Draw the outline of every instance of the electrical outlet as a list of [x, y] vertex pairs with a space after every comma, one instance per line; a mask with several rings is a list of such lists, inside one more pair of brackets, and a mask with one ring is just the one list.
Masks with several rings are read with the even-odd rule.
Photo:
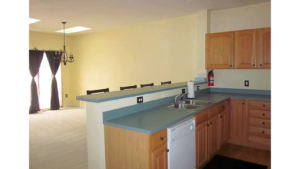
[[65, 97], [68, 98], [68, 94], [65, 94]]
[[143, 96], [141, 97], [137, 97], [137, 103], [143, 103]]
[[244, 85], [247, 87], [249, 87], [249, 80], [245, 80]]
[[185, 89], [182, 89], [182, 93], [185, 93]]
[[200, 90], [200, 86], [197, 86], [197, 91]]

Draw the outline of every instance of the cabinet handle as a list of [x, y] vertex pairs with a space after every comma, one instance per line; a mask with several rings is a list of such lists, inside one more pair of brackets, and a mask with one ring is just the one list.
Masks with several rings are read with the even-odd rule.
[[169, 152], [169, 149], [166, 149], [166, 152]]
[[264, 112], [262, 115], [265, 116]]
[[255, 64], [252, 65], [255, 66]]
[[163, 140], [165, 138], [161, 137], [160, 136], [160, 140]]
[[210, 124], [212, 125], [212, 121]]
[[266, 122], [262, 122], [263, 126], [265, 123]]
[[225, 106], [221, 106], [224, 108], [225, 108]]
[[242, 104], [245, 105], [245, 103]]
[[262, 106], [265, 107], [265, 105]]
[[259, 65], [262, 66], [262, 64]]
[[209, 124], [206, 125], [209, 126]]
[[264, 131], [261, 132], [264, 133]]

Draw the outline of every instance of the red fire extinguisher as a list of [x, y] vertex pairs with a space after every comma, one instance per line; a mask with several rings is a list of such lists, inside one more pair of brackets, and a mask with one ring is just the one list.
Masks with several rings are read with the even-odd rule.
[[209, 70], [208, 77], [208, 85], [210, 86], [214, 86], [214, 74], [212, 69], [210, 72]]

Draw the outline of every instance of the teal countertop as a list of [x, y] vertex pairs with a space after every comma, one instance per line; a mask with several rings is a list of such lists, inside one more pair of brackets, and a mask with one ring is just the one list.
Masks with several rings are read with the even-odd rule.
[[[170, 84], [164, 85], [160, 85], [149, 87], [140, 88], [123, 90], [121, 91], [114, 91], [106, 93], [95, 94], [89, 95], [77, 96], [76, 99], [77, 100], [89, 102], [95, 102], [97, 103], [112, 100], [124, 98], [129, 97], [138, 96], [151, 93], [168, 90], [184, 87], [182, 88], [186, 88], [187, 86], [187, 82], [181, 82], [179, 83]], [[194, 82], [194, 85], [208, 83], [206, 82]]]
[[197, 99], [206, 100], [210, 100], [212, 103], [207, 106], [201, 108], [196, 110], [197, 111], [184, 109], [169, 108], [161, 106], [150, 109], [132, 114], [102, 122], [106, 125], [109, 125], [121, 128], [135, 131], [148, 134], [152, 134], [163, 129], [168, 127], [195, 114], [200, 113], [207, 109], [211, 108], [217, 104], [229, 99], [239, 99], [252, 100], [267, 101], [271, 101], [271, 95], [241, 94], [221, 93], [210, 93], [194, 98]]

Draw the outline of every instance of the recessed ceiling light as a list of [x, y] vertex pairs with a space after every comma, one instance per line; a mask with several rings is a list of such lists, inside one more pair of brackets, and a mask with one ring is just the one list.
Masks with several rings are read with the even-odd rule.
[[[76, 26], [76, 27], [65, 29], [65, 33], [68, 34], [78, 32], [88, 30], [92, 28], [89, 28], [80, 26]], [[64, 30], [58, 30], [60, 31], [55, 31], [57, 32], [64, 33]]]
[[30, 18], [29, 19], [29, 24], [34, 23], [39, 21], [41, 20]]

